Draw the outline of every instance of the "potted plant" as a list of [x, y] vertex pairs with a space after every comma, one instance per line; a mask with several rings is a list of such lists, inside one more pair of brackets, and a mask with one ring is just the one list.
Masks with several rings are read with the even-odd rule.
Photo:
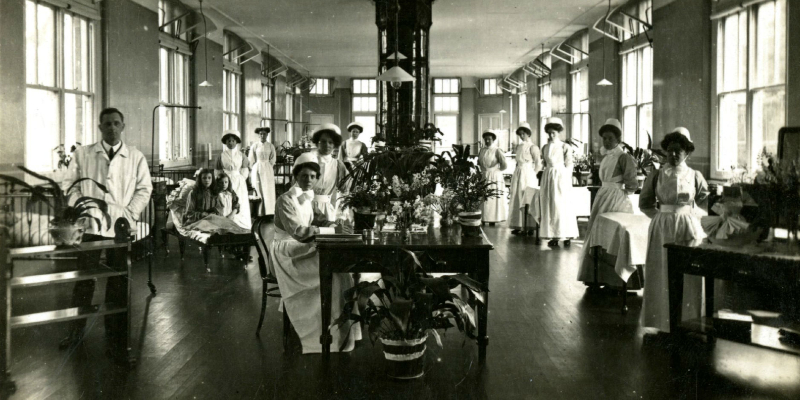
[[494, 182], [487, 181], [484, 176], [476, 171], [473, 171], [469, 173], [459, 174], [454, 177], [453, 185], [451, 188], [453, 195], [452, 201], [458, 211], [458, 221], [462, 228], [462, 236], [481, 236], [482, 207], [483, 203], [490, 198], [499, 198], [503, 193], [496, 186]]
[[[433, 265], [434, 260], [423, 252], [412, 252], [402, 248], [401, 261], [382, 264], [381, 278], [374, 282], [362, 282], [344, 292], [345, 302], [342, 313], [333, 323], [340, 329], [350, 329], [354, 323], [367, 324], [369, 337], [374, 345], [380, 339], [387, 362], [387, 373], [391, 378], [410, 379], [423, 376], [424, 356], [428, 336], [432, 336], [438, 345], [442, 346], [438, 330], [446, 330], [454, 326], [468, 338], [475, 339], [475, 313], [470, 303], [451, 291], [460, 285], [479, 303], [484, 304], [483, 292], [489, 290], [480, 283], [462, 274], [433, 277], [427, 273], [427, 267]], [[369, 259], [362, 263], [375, 263]], [[350, 268], [357, 271], [357, 264]]]
[[370, 183], [365, 182], [355, 186], [347, 194], [342, 197], [341, 203], [343, 207], [349, 207], [353, 209], [354, 213], [354, 229], [357, 231], [365, 229], [372, 229], [375, 223], [376, 217], [382, 213], [387, 209], [391, 195], [391, 191], [386, 183], [381, 179], [376, 178]]
[[87, 221], [94, 221], [98, 227], [102, 227], [101, 220], [90, 213], [95, 209], [99, 210], [107, 225], [111, 224], [110, 217], [107, 212], [108, 207], [105, 201], [90, 197], [79, 197], [72, 206], [68, 206], [68, 197], [78, 186], [82, 181], [90, 181], [97, 185], [104, 193], [109, 192], [105, 186], [89, 178], [81, 178], [72, 183], [66, 190], [62, 190], [58, 183], [52, 179], [36, 173], [20, 165], [19, 169], [36, 178], [46, 182], [42, 184], [32, 185], [21, 179], [12, 176], [0, 174], [0, 179], [22, 187], [19, 192], [29, 193], [31, 197], [26, 206], [29, 214], [35, 204], [41, 202], [46, 204], [53, 212], [53, 217], [49, 224], [49, 233], [57, 246], [63, 245], [68, 246], [80, 244]]
[[637, 179], [640, 189], [642, 188], [646, 175], [654, 169], [658, 169], [660, 164], [659, 155], [662, 155], [660, 150], [651, 148], [652, 144], [652, 140], [650, 135], [648, 132], [648, 146], [645, 148], [634, 148], [622, 141], [623, 148], [635, 159], [637, 166]]
[[582, 187], [588, 184], [588, 180], [591, 168], [591, 157], [586, 155], [579, 155], [575, 157], [573, 165], [574, 170], [573, 175], [577, 180]]

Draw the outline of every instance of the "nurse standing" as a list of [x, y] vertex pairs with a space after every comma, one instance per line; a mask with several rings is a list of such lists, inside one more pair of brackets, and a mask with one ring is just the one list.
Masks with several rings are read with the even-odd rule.
[[249, 174], [250, 166], [248, 158], [241, 153], [240, 149], [241, 139], [238, 131], [232, 130], [228, 130], [223, 135], [221, 140], [224, 145], [222, 154], [217, 159], [215, 166], [215, 174], [218, 176], [224, 173], [230, 178], [230, 183], [233, 190], [239, 199], [240, 207], [239, 213], [235, 215], [232, 219], [236, 224], [245, 229], [250, 229], [252, 225], [247, 186], [246, 181]]
[[515, 147], [515, 152], [516, 168], [512, 176], [511, 185], [508, 224], [512, 230], [511, 234], [519, 234], [535, 228], [535, 222], [532, 218], [528, 218], [529, 223], [527, 226], [523, 226], [525, 220], [524, 215], [524, 202], [525, 190], [530, 187], [538, 187], [536, 173], [541, 164], [541, 154], [539, 148], [533, 144], [531, 140], [532, 132], [530, 125], [525, 121], [518, 126], [516, 133], [522, 142]]
[[570, 246], [570, 239], [579, 236], [575, 210], [571, 208], [569, 198], [572, 187], [573, 165], [573, 156], [571, 147], [563, 142], [558, 135], [564, 130], [562, 120], [556, 117], [547, 118], [545, 130], [548, 136], [548, 142], [543, 149], [544, 167], [541, 186], [541, 218], [540, 237], [549, 238], [548, 246], [557, 247], [559, 239], [564, 239], [564, 246]]
[[[584, 243], [583, 258], [577, 280], [589, 283], [594, 282], [594, 264], [590, 245], [593, 241], [592, 227], [597, 216], [601, 214], [612, 212], [633, 213], [633, 206], [628, 195], [633, 194], [638, 187], [636, 165], [634, 158], [623, 150], [621, 143], [621, 123], [616, 119], [610, 118], [598, 129], [603, 141], [603, 146], [600, 152], [603, 158], [600, 164], [599, 173], [602, 185], [597, 194], [593, 203], [587, 228], [587, 236]], [[623, 282], [612, 266], [600, 262], [598, 266], [597, 279], [598, 283], [621, 287]]]
[[505, 180], [502, 172], [507, 168], [504, 153], [495, 145], [496, 135], [494, 132], [488, 131], [483, 133], [484, 147], [479, 151], [478, 164], [483, 175], [486, 181], [494, 184], [494, 188], [501, 192], [501, 196], [488, 199], [483, 205], [482, 212], [483, 221], [492, 224], [506, 220], [508, 213], [508, 207], [506, 202], [505, 189]]
[[[702, 239], [706, 237], [698, 212], [697, 203], [706, 199], [709, 193], [707, 183], [701, 173], [688, 167], [685, 161], [695, 148], [687, 129], [680, 126], [665, 136], [661, 143], [661, 148], [667, 152], [667, 164], [659, 170], [651, 171], [644, 184], [640, 195], [639, 206], [642, 212], [652, 218], [648, 235], [648, 247], [645, 268], [645, 287], [641, 314], [642, 326], [655, 328], [663, 332], [669, 332], [669, 304], [667, 252], [664, 245], [669, 243]], [[681, 306], [684, 319], [698, 318], [701, 314], [702, 296], [702, 278], [698, 276], [685, 276], [682, 302]]]
[[275, 200], [275, 180], [273, 167], [276, 161], [276, 151], [274, 145], [266, 140], [271, 130], [269, 127], [256, 128], [256, 133], [260, 135], [260, 141], [252, 146], [248, 159], [253, 168], [251, 175], [251, 183], [262, 200], [260, 210], [262, 215], [270, 215], [274, 214]]
[[342, 141], [339, 127], [331, 123], [326, 123], [319, 126], [312, 136], [312, 142], [317, 146], [316, 150], [301, 155], [298, 160], [318, 163], [320, 167], [320, 175], [313, 188], [315, 195], [313, 202], [315, 218], [335, 223], [338, 219], [337, 202], [340, 196], [340, 188], [349, 172], [341, 160], [332, 157], [333, 150], [341, 145]]
[[342, 144], [339, 152], [342, 156], [340, 157], [342, 161], [348, 169], [352, 168], [352, 164], [362, 159], [368, 152], [368, 147], [362, 142], [358, 138], [363, 131], [363, 126], [358, 122], [352, 122], [346, 127], [351, 137]]

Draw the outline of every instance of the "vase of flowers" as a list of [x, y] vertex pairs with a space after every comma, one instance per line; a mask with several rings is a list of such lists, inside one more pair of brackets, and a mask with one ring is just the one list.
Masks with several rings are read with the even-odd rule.
[[483, 175], [476, 171], [471, 172], [455, 177], [454, 181], [453, 196], [452, 201], [458, 211], [458, 221], [462, 229], [462, 236], [480, 236], [482, 232], [480, 227], [482, 220], [482, 215], [481, 208], [484, 202], [490, 198], [496, 198], [501, 196], [502, 192], [496, 188], [495, 183], [486, 180]]

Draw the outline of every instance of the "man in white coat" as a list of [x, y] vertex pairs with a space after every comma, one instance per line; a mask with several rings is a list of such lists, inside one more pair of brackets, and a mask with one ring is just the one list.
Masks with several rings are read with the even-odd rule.
[[[142, 152], [122, 142], [121, 135], [125, 128], [124, 117], [121, 111], [114, 108], [108, 108], [101, 111], [99, 129], [102, 135], [102, 141], [76, 149], [67, 184], [82, 178], [90, 178], [105, 186], [109, 192], [105, 193], [90, 181], [82, 181], [70, 198], [70, 202], [85, 196], [104, 200], [108, 206], [108, 213], [111, 218], [111, 225], [107, 226], [99, 212], [95, 214], [102, 223], [98, 227], [94, 221], [89, 224], [83, 238], [84, 242], [109, 239], [114, 237], [114, 224], [120, 218], [126, 219], [131, 227], [135, 227], [141, 214], [147, 206], [152, 192], [152, 184], [147, 162]], [[95, 284], [95, 280], [84, 280], [76, 283], [73, 294], [73, 307], [78, 307], [91, 305]], [[123, 289], [127, 276], [108, 277], [106, 288], [106, 302], [119, 303], [124, 304], [126, 293]], [[61, 349], [76, 345], [81, 340], [86, 322], [85, 318], [74, 321], [70, 335], [60, 342]], [[98, 267], [100, 260], [100, 251], [83, 252], [78, 261], [79, 268], [93, 269]], [[122, 313], [105, 318], [107, 337], [112, 330], [125, 327], [126, 322]], [[108, 260], [114, 259], [114, 251], [108, 250], [106, 256]]]

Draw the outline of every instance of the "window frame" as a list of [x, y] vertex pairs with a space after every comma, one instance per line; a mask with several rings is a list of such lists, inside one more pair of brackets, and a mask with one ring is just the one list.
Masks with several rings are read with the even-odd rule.
[[[500, 89], [499, 83], [497, 78], [481, 78], [480, 81], [480, 89], [479, 93], [481, 97], [502, 97], [502, 89]], [[486, 87], [488, 83], [491, 86]], [[486, 90], [492, 88], [494, 90]]]
[[570, 92], [571, 127], [570, 132], [570, 138], [580, 140], [583, 144], [582, 153], [587, 153], [591, 136], [589, 100], [588, 79], [589, 72], [588, 67], [583, 67], [570, 72], [571, 87]]
[[[44, 84], [38, 79], [38, 44], [39, 30], [36, 29], [37, 52], [34, 56], [36, 60], [36, 74], [31, 82], [26, 66], [25, 79], [26, 99], [30, 90], [45, 91], [55, 93], [58, 113], [58, 145], [64, 145], [66, 151], [71, 150], [66, 142], [67, 126], [67, 97], [71, 95], [86, 100], [84, 96], [89, 98], [91, 102], [90, 110], [83, 110], [83, 133], [76, 132], [75, 142], [85, 146], [95, 143], [99, 138], [95, 129], [101, 106], [102, 81], [101, 76], [102, 67], [101, 62], [102, 58], [101, 35], [99, 31], [102, 27], [102, 22], [99, 16], [92, 16], [59, 6], [47, 1], [35, 0], [26, 0], [23, 6], [26, 20], [28, 16], [28, 4], [35, 6], [34, 17], [38, 19], [38, 6], [47, 7], [53, 11], [53, 31], [52, 55], [54, 63], [52, 67], [52, 85]], [[91, 46], [87, 49], [86, 91], [79, 88], [69, 89], [65, 87], [66, 76], [65, 55], [65, 19], [68, 14], [74, 20], [86, 20], [87, 31], [86, 44]], [[34, 138], [28, 131], [29, 111], [26, 106], [25, 139], [23, 157], [25, 165], [35, 171], [47, 173], [58, 169], [58, 161], [53, 149], [47, 149], [51, 154], [49, 167], [45, 168], [44, 164], [32, 165], [33, 160], [28, 157], [29, 140]], [[29, 58], [28, 49], [28, 40], [26, 36], [25, 41], [25, 58]], [[36, 150], [41, 151], [40, 146], [35, 146]]]
[[[273, 129], [273, 123], [272, 123], [274, 112], [274, 80], [262, 76], [261, 81], [261, 114], [260, 127], [268, 127]], [[274, 134], [269, 137], [274, 138]]]
[[[787, 1], [783, 1], [783, 22], [784, 33], [783, 60], [784, 65], [782, 83], [772, 83], [761, 85], [755, 83], [758, 39], [757, 10], [769, 2], [775, 4], [782, 0], [767, 0], [754, 3], [732, 13], [727, 13], [712, 22], [712, 38], [711, 71], [712, 86], [711, 106], [713, 110], [710, 143], [710, 179], [728, 180], [731, 176], [730, 167], [721, 167], [721, 144], [731, 138], [720, 138], [721, 130], [722, 98], [729, 96], [742, 95], [745, 100], [744, 134], [747, 157], [746, 165], [752, 169], [756, 164], [758, 156], [764, 147], [764, 135], [756, 140], [754, 122], [755, 98], [758, 93], [783, 89], [783, 114], [784, 120], [780, 125], [785, 126], [788, 119], [788, 78], [790, 66], [788, 62], [789, 50], [789, 6]], [[724, 23], [732, 15], [745, 16], [745, 30], [747, 37], [744, 42], [746, 46], [744, 54], [736, 53], [740, 63], [737, 67], [742, 68], [740, 57], [744, 56], [744, 85], [733, 88], [724, 87], [725, 71], [720, 62], [724, 55]], [[760, 145], [757, 150], [754, 144], [757, 141]], [[742, 160], [737, 160], [739, 166], [743, 165]], [[741, 71], [737, 72], [741, 80]], [[776, 25], [774, 20], [772, 26]]]
[[[333, 97], [333, 92], [332, 88], [333, 80], [332, 78], [323, 78], [319, 77], [315, 79], [315, 84], [313, 88], [309, 88], [309, 96], [316, 97]], [[319, 86], [322, 82], [324, 87], [325, 91], [324, 93], [319, 93], [315, 92]]]
[[[160, 107], [158, 116], [159, 120], [158, 130], [159, 142], [158, 162], [166, 167], [193, 165], [193, 155], [192, 138], [190, 134], [192, 120], [189, 109]], [[194, 99], [191, 93], [191, 65], [190, 56], [172, 48], [159, 45], [159, 74], [161, 74], [161, 60], [162, 52], [166, 52], [168, 58], [167, 77], [168, 87], [167, 100], [162, 99], [161, 75], [159, 79], [159, 105], [192, 105]], [[161, 146], [164, 142], [164, 137], [161, 130], [162, 126], [160, 119], [166, 115], [169, 119], [170, 131], [170, 143], [174, 143], [176, 130], [178, 130], [178, 140], [185, 149], [185, 155], [180, 155], [164, 159]], [[183, 60], [183, 89], [183, 102], [176, 98], [179, 89], [176, 78], [176, 69], [179, 56]], [[176, 114], [185, 118], [184, 123], [185, 129], [181, 130], [181, 121], [175, 118]], [[176, 146], [172, 145], [173, 149], [172, 154]]]
[[[648, 145], [644, 140], [643, 131], [647, 131], [652, 142], [653, 139], [653, 120], [652, 116], [653, 104], [653, 48], [646, 44], [620, 53], [621, 71], [620, 110], [622, 114], [621, 120], [623, 128], [622, 141], [635, 148], [639, 147], [644, 148]], [[635, 143], [628, 143], [625, 138], [628, 131], [626, 114], [628, 110], [634, 111]], [[649, 108], [650, 112], [650, 123], [648, 127], [643, 126], [642, 112]], [[645, 52], [649, 52], [649, 75], [644, 75], [645, 63]], [[633, 79], [629, 75], [631, 67], [628, 63], [628, 57], [633, 57]], [[642, 80], [645, 76], [649, 77], [649, 88], [645, 88], [648, 84]], [[633, 90], [632, 102], [626, 90], [627, 89]], [[630, 88], [631, 83], [635, 87]]]
[[[376, 79], [372, 78], [353, 78], [351, 81], [351, 87], [352, 97], [351, 101], [352, 113], [354, 115], [377, 115], [379, 110], [378, 101], [378, 83]], [[372, 103], [368, 100], [367, 110], [365, 111], [361, 106], [357, 107], [356, 106], [357, 101], [361, 102], [361, 99], [374, 99], [375, 110], [370, 110]], [[366, 92], [360, 89], [365, 82], [368, 86]], [[356, 82], [358, 82], [359, 92], [356, 91]], [[375, 89], [373, 92], [372, 85], [373, 81]]]

